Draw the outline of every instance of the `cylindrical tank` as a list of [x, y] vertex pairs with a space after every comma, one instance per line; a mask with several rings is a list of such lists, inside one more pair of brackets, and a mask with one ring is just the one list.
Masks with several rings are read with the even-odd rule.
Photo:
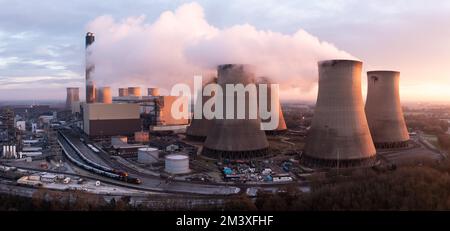
[[[255, 76], [251, 66], [235, 64], [227, 64], [218, 67], [218, 85], [222, 88], [223, 94], [223, 111], [224, 119], [214, 119], [214, 124], [209, 131], [203, 149], [202, 153], [207, 156], [214, 158], [253, 158], [258, 156], [262, 156], [266, 154], [269, 146], [265, 133], [261, 128], [261, 121], [259, 117], [259, 111], [257, 105], [257, 91], [255, 81]], [[255, 94], [245, 94], [245, 117], [242, 119], [237, 118], [237, 110], [238, 99], [237, 94], [227, 94], [226, 86], [235, 85], [240, 84], [249, 89], [253, 89]], [[227, 111], [227, 104], [234, 105], [234, 117], [226, 119]], [[256, 119], [250, 117], [250, 112], [256, 115]], [[250, 102], [253, 102], [255, 107], [250, 107]]]
[[360, 166], [372, 166], [375, 162], [376, 156], [376, 152], [369, 129], [364, 109], [361, 87], [361, 78], [362, 62], [350, 60], [329, 60], [319, 62], [319, 88], [317, 101], [312, 124], [307, 136], [305, 148], [302, 157], [302, 163], [307, 166], [314, 167], [330, 167], [334, 168]]
[[123, 97], [128, 96], [128, 88], [120, 88], [118, 89], [119, 93], [119, 97]]
[[139, 148], [138, 151], [138, 161], [139, 163], [150, 164], [158, 162], [159, 158], [159, 150], [155, 148], [147, 147], [149, 148]]
[[112, 102], [111, 88], [109, 87], [101, 87], [103, 88], [98, 88], [97, 92], [97, 96], [96, 98], [98, 103], [100, 103], [111, 104]]
[[400, 73], [395, 71], [371, 71], [367, 73], [368, 79], [368, 90], [365, 110], [372, 137], [376, 148], [399, 148], [408, 146], [409, 135], [404, 118], [400, 101], [399, 86]]
[[[273, 135], [282, 133], [286, 131], [287, 127], [285, 122], [283, 113], [279, 97], [279, 94], [274, 94], [272, 93], [273, 91], [271, 86], [272, 82], [266, 77], [260, 77], [257, 82], [258, 84], [258, 104], [259, 102], [259, 96], [260, 96], [259, 92], [260, 84], [266, 84], [267, 86], [267, 109], [266, 109], [259, 107], [260, 111], [260, 115], [261, 114], [263, 109], [264, 110], [270, 111], [272, 110], [271, 105], [272, 96], [274, 99], [278, 104], [279, 111], [278, 112], [278, 125], [276, 129], [272, 130], [265, 130], [266, 134], [271, 134]], [[261, 119], [263, 123], [264, 122], [269, 122], [270, 118], [268, 119]]]
[[159, 88], [148, 88], [147, 91], [148, 94], [146, 95], [151, 96], [158, 96], [160, 95], [159, 90]]
[[188, 173], [190, 172], [189, 165], [189, 158], [187, 155], [175, 154], [170, 154], [165, 157], [165, 171], [171, 174], [183, 174]]
[[139, 87], [129, 87], [128, 90], [128, 95], [131, 96], [141, 96], [141, 88]]
[[76, 102], [79, 102], [79, 88], [72, 87], [68, 87], [70, 88], [67, 88], [66, 107], [67, 110], [71, 110], [72, 109], [72, 105]]

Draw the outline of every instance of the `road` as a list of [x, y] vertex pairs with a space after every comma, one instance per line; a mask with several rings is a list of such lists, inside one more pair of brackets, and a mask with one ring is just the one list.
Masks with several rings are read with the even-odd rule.
[[[140, 173], [134, 170], [109, 159], [96, 154], [83, 143], [79, 139], [76, 135], [67, 131], [62, 132], [67, 135], [70, 142], [76, 146], [88, 158], [93, 158], [90, 160], [98, 161], [104, 165], [118, 169], [127, 171], [131, 177], [136, 177], [140, 179], [142, 183], [139, 185], [134, 185], [120, 182], [119, 180], [115, 182], [124, 186], [140, 189], [164, 192], [173, 193], [181, 193], [201, 195], [227, 196], [237, 194], [242, 190], [238, 187], [234, 186], [199, 184], [187, 182], [171, 181], [167, 181], [158, 177]], [[72, 157], [80, 159], [73, 148], [66, 148], [68, 153], [67, 154], [72, 156]], [[103, 176], [98, 176], [99, 179], [105, 180]]]

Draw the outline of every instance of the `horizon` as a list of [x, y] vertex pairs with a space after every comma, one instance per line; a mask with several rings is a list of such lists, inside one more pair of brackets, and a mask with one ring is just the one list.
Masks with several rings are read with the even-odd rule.
[[[350, 56], [363, 61], [362, 82], [363, 99], [366, 94], [366, 71], [378, 69], [389, 69], [400, 71], [400, 95], [403, 103], [450, 103], [450, 92], [446, 90], [450, 83], [450, 71], [444, 63], [450, 59], [450, 45], [446, 42], [450, 36], [450, 30], [441, 29], [450, 27], [450, 3], [443, 1], [439, 4], [428, 4], [423, 0], [409, 1], [398, 0], [386, 5], [379, 1], [372, 1], [363, 6], [352, 0], [335, 2], [327, 1], [318, 3], [286, 1], [280, 3], [272, 1], [257, 5], [252, 1], [221, 3], [209, 1], [180, 1], [175, 3], [145, 2], [136, 2], [124, 8], [125, 1], [116, 1], [112, 4], [81, 1], [76, 3], [77, 10], [67, 9], [62, 2], [49, 0], [31, 8], [24, 1], [5, 5], [0, 23], [0, 101], [23, 100], [65, 100], [66, 87], [80, 87], [80, 94], [84, 99], [84, 60], [85, 56], [84, 35], [88, 30], [95, 29], [96, 39], [94, 48], [102, 62], [96, 62], [100, 82], [111, 84], [113, 89], [123, 85], [123, 78], [131, 85], [145, 87], [156, 86], [167, 92], [171, 81], [175, 84], [195, 71], [211, 70], [211, 63], [204, 64], [204, 60], [220, 61], [224, 59], [196, 52], [184, 54], [187, 58], [178, 62], [182, 68], [164, 67], [168, 63], [151, 56], [149, 58], [154, 64], [143, 62], [135, 66], [116, 69], [114, 59], [130, 52], [143, 59], [149, 54], [142, 54], [133, 46], [125, 53], [118, 51], [104, 53], [107, 49], [120, 47], [123, 43], [116, 43], [108, 37], [122, 36], [128, 41], [136, 42], [140, 47], [148, 42], [145, 38], [155, 39], [154, 31], [158, 24], [183, 28], [182, 19], [204, 34], [215, 39], [214, 44], [205, 39], [206, 46], [202, 47], [186, 47], [195, 51], [220, 46], [225, 42], [214, 38], [215, 34], [234, 36], [238, 44], [231, 45], [243, 48], [243, 38], [232, 34], [237, 30], [255, 39], [280, 43], [276, 49], [265, 44], [254, 49], [269, 52], [269, 56], [257, 61], [264, 64], [290, 52], [279, 50], [287, 44], [300, 45], [298, 51], [307, 53], [294, 56], [294, 61], [286, 64], [289, 70], [280, 74], [287, 76], [277, 77], [285, 88], [280, 97], [282, 101], [300, 101], [315, 102], [317, 93], [317, 60], [324, 57], [337, 58]], [[248, 59], [238, 54], [219, 51], [215, 55], [240, 61]], [[186, 60], [208, 65], [207, 69], [186, 69]], [[278, 66], [269, 70], [277, 74], [286, 60], [268, 66]], [[169, 45], [154, 53], [167, 53]], [[138, 70], [148, 63], [152, 70]], [[143, 52], [154, 49], [149, 43], [148, 48], [143, 47]], [[365, 16], [355, 21], [355, 15]], [[290, 67], [298, 61], [299, 67]], [[161, 58], [172, 61], [170, 56]], [[272, 12], [264, 16], [260, 12]], [[192, 35], [190, 30], [183, 35]], [[275, 8], [279, 11], [268, 11]], [[129, 65], [133, 60], [124, 63]]]

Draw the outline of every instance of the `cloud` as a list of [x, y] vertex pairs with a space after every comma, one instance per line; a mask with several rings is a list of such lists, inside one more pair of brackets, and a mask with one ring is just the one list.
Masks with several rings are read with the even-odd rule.
[[340, 50], [330, 43], [322, 41], [316, 37], [301, 29], [293, 34], [285, 34], [268, 30], [260, 30], [249, 24], [240, 24], [222, 28], [218, 28], [212, 25], [205, 19], [203, 9], [198, 3], [190, 3], [179, 6], [175, 11], [164, 11], [153, 23], [146, 23], [145, 16], [131, 17], [116, 21], [110, 16], [100, 16], [88, 24], [87, 30], [96, 33], [96, 41], [90, 48], [92, 52], [90, 60], [96, 64], [94, 78], [98, 85], [127, 86], [131, 84], [146, 86], [154, 85], [168, 89], [177, 82], [190, 83], [194, 74], [213, 75], [217, 65], [228, 63], [240, 63], [251, 64], [257, 67], [258, 75], [268, 76], [285, 88], [309, 90], [314, 86], [317, 78], [317, 61], [325, 59], [355, 58], [347, 52]]

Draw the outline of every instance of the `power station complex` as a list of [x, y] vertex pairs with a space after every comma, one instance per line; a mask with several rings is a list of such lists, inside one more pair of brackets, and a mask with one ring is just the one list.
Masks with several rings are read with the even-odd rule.
[[[364, 105], [361, 87], [362, 62], [351, 60], [326, 60], [318, 63], [319, 77], [319, 89], [312, 123], [307, 133], [305, 146], [301, 156], [301, 164], [313, 168], [339, 168], [371, 166], [377, 162], [377, 149], [408, 147], [409, 138], [400, 103], [399, 90], [399, 73], [392, 71], [378, 71], [368, 72], [368, 91], [366, 105]], [[267, 136], [282, 134], [288, 130], [285, 122], [278, 96], [268, 87], [268, 106], [272, 98], [277, 102], [279, 118], [277, 128], [271, 131], [261, 130], [261, 108], [256, 107], [257, 118], [250, 118], [251, 100], [257, 100], [258, 94], [245, 94], [245, 118], [237, 118], [237, 113], [234, 109], [235, 118], [220, 118], [208, 119], [203, 116], [201, 118], [183, 119], [173, 118], [170, 112], [172, 105], [180, 96], [161, 96], [158, 88], [147, 88], [147, 93], [144, 97], [140, 87], [122, 87], [118, 89], [118, 96], [113, 97], [111, 88], [107, 86], [95, 86], [95, 67], [90, 58], [91, 53], [89, 47], [95, 40], [94, 33], [86, 33], [86, 103], [79, 103], [78, 88], [68, 88], [66, 105], [75, 113], [82, 114], [82, 128], [85, 134], [93, 138], [108, 136], [131, 136], [137, 132], [143, 131], [154, 132], [186, 129], [186, 138], [202, 144], [201, 153], [205, 158], [222, 159], [251, 159], [270, 155], [270, 147]], [[229, 100], [237, 104], [235, 95], [224, 90], [227, 84], [240, 84], [259, 92], [258, 84], [271, 84], [267, 78], [257, 78], [253, 67], [248, 65], [234, 64], [225, 64], [217, 67], [217, 79], [211, 81], [223, 90], [223, 111], [225, 116], [229, 108], [225, 106]], [[197, 104], [204, 106], [205, 102], [216, 96], [201, 96], [197, 98]]]

